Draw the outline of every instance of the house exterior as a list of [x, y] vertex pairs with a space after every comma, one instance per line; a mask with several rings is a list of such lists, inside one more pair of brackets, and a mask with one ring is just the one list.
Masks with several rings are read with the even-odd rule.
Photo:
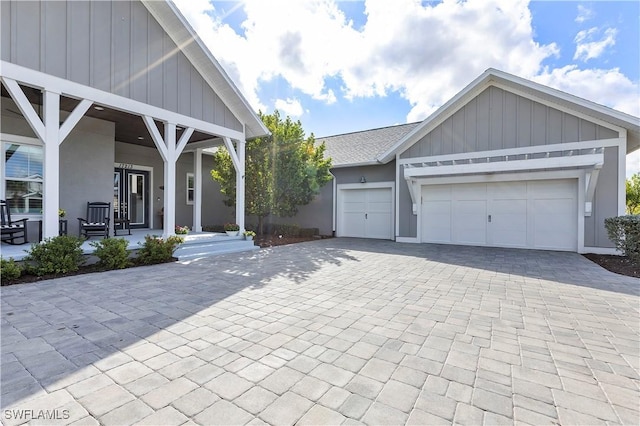
[[[70, 235], [78, 232], [78, 217], [85, 217], [87, 202], [109, 201], [113, 207], [111, 219], [128, 217], [133, 228], [164, 229], [165, 236], [173, 233], [175, 225], [191, 225], [197, 232], [213, 213], [244, 228], [244, 147], [246, 139], [267, 135], [268, 131], [228, 76], [171, 1], [1, 1], [0, 6], [0, 79], [2, 83], [0, 134], [4, 156], [1, 167], [0, 198], [11, 202], [13, 219], [25, 217], [30, 221], [30, 241], [37, 241], [38, 221], [42, 220], [42, 233], [45, 238], [58, 235], [58, 208], [66, 210]], [[230, 149], [237, 174], [238, 200], [234, 210], [222, 206], [219, 190], [210, 179], [205, 149], [222, 145]]]
[[625, 214], [625, 155], [640, 148], [639, 119], [594, 103], [494, 69], [489, 69], [422, 122], [317, 139], [327, 145], [327, 155], [334, 158], [333, 183], [325, 187], [317, 199], [291, 220], [303, 226], [319, 226], [322, 233], [351, 237], [392, 239], [399, 242], [452, 244], [586, 252], [614, 253], [604, 227], [604, 218]]

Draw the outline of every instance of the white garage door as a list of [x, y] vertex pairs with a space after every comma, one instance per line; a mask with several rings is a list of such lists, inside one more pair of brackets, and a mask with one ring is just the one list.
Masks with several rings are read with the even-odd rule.
[[557, 180], [439, 185], [425, 185], [422, 189], [422, 205], [421, 232], [422, 242], [544, 249], [576, 251], [577, 247], [577, 180], [573, 179]]
[[350, 237], [386, 239], [392, 239], [392, 188], [370, 188], [366, 189], [339, 189], [339, 204], [340, 210], [338, 216], [338, 236]]

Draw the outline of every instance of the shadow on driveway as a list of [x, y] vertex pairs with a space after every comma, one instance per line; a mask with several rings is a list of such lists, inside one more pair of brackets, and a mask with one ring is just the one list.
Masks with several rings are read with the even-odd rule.
[[[252, 300], [251, 291], [282, 279], [301, 283], [327, 264], [338, 268], [346, 261], [355, 260], [344, 249], [328, 246], [320, 248], [312, 243], [261, 250], [255, 252], [201, 259], [185, 263], [173, 263], [83, 275], [1, 288], [2, 303], [1, 342], [2, 347], [1, 382], [1, 407], [5, 408], [44, 389], [50, 392], [78, 380], [78, 375], [95, 375], [95, 365], [102, 370], [111, 367], [103, 362], [112, 355], [146, 339], [152, 341], [167, 338], [167, 331], [176, 333], [174, 340], [166, 343], [166, 349], [189, 343], [178, 334], [191, 331], [199, 333], [206, 342], [215, 343], [233, 327], [236, 314], [250, 311], [273, 312], [286, 307], [282, 305], [265, 306], [259, 299]], [[248, 306], [233, 303], [225, 304], [225, 299], [239, 292], [248, 292], [245, 300]], [[195, 315], [199, 313], [214, 316], [220, 320], [210, 326], [202, 324]]]

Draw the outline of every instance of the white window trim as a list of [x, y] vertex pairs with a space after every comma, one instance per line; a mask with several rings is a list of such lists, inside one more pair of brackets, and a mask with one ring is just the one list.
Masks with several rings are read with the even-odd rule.
[[[189, 205], [194, 205], [195, 193], [195, 174], [192, 172], [187, 172], [186, 175], [186, 187], [185, 194], [186, 204]], [[189, 200], [189, 192], [192, 191], [193, 196], [193, 200]], [[193, 187], [189, 187], [189, 183], [191, 177], [193, 183]]]

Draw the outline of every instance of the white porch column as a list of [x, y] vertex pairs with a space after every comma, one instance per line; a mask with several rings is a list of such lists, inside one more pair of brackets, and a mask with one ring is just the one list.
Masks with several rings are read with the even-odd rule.
[[236, 150], [237, 150], [238, 166], [236, 169], [236, 222], [239, 226], [241, 232], [245, 232], [245, 139], [238, 140]]
[[49, 91], [44, 91], [43, 100], [44, 147], [43, 178], [43, 238], [56, 237], [59, 232], [59, 218], [58, 214], [59, 204], [59, 150], [60, 94]]
[[167, 158], [164, 164], [164, 228], [163, 237], [166, 238], [171, 235], [175, 235], [175, 217], [176, 165], [177, 156], [176, 151], [176, 123], [165, 123], [165, 134], [164, 139], [167, 149]]
[[149, 116], [142, 116], [143, 121], [149, 132], [164, 162], [164, 224], [163, 239], [175, 234], [176, 169], [176, 162], [181, 153], [184, 149], [194, 131], [194, 128], [185, 128], [179, 141], [176, 144], [176, 123], [164, 122], [164, 128], [165, 134], [163, 138], [160, 134], [153, 118]]
[[59, 185], [59, 146], [71, 132], [93, 103], [89, 100], [83, 99], [66, 118], [64, 122], [60, 127], [60, 92], [49, 89], [43, 90], [43, 119], [41, 120], [16, 80], [5, 77], [0, 77], [11, 96], [27, 122], [43, 144], [44, 151], [43, 168], [43, 238], [56, 237], [59, 232], [59, 219], [58, 215], [60, 190]]
[[193, 232], [202, 232], [202, 162], [203, 148], [197, 148], [194, 152], [194, 193], [193, 216]]

